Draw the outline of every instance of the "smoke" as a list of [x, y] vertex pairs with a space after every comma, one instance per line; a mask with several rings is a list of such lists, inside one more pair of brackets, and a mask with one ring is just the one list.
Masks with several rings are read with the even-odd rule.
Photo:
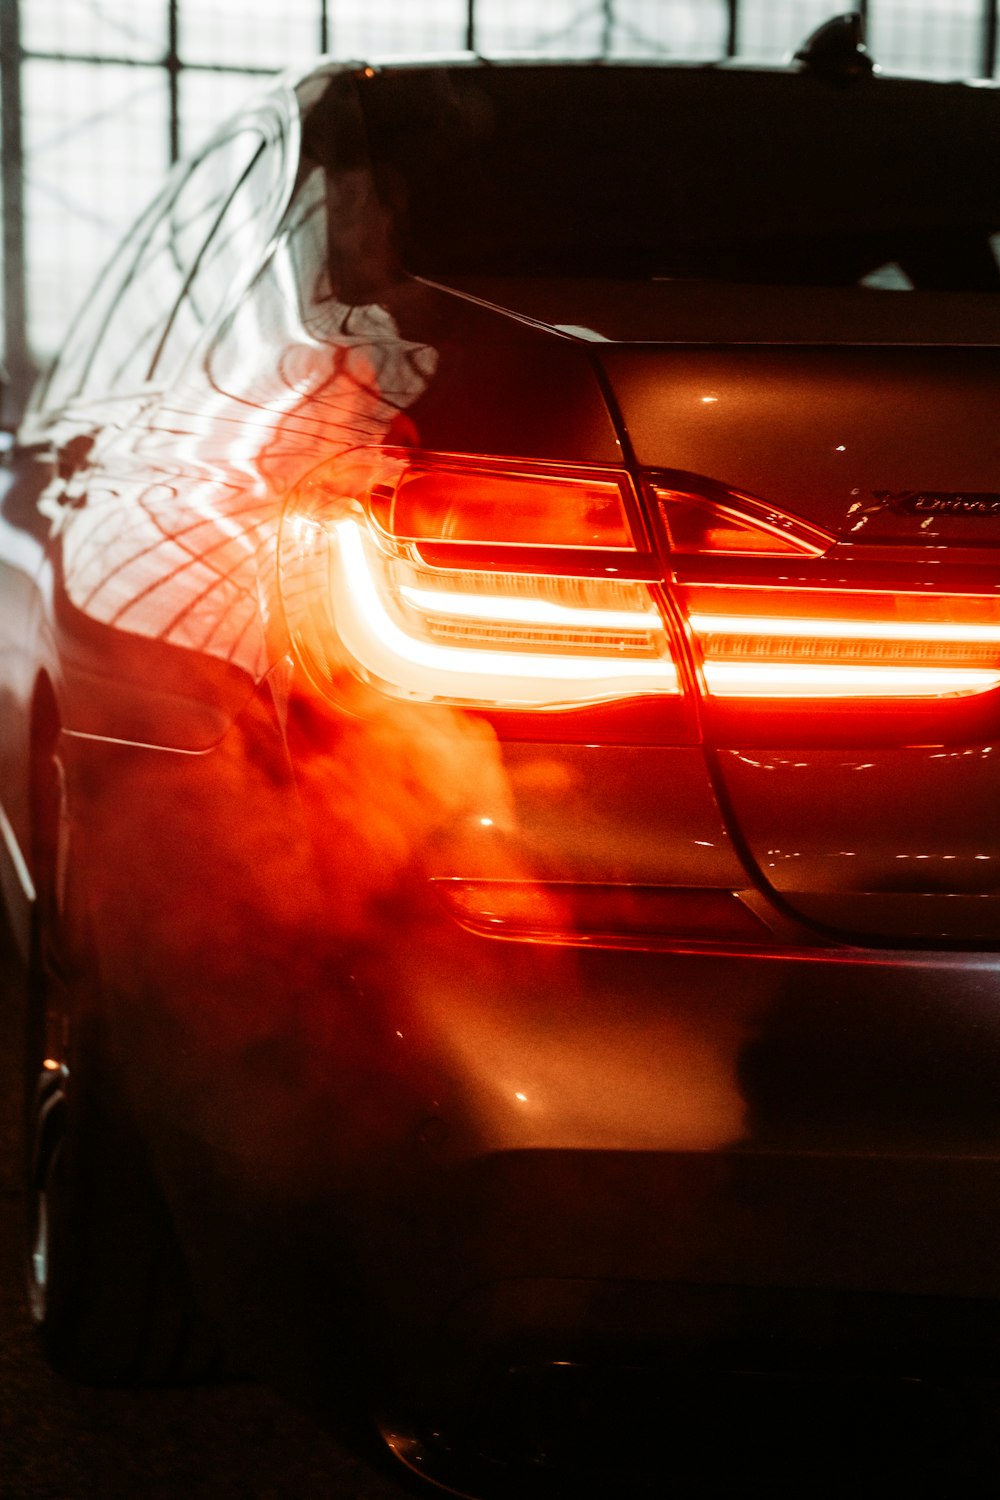
[[[295, 1196], [344, 1192], [391, 1161], [405, 1170], [427, 1119], [443, 1119], [439, 1165], [489, 1150], [540, 1147], [708, 1151], [741, 1138], [745, 1108], [736, 1068], [764, 991], [749, 977], [738, 1000], [720, 982], [720, 962], [495, 940], [466, 933], [444, 908], [429, 877], [459, 876], [523, 882], [529, 894], [538, 875], [531, 828], [533, 802], [545, 797], [548, 870], [559, 803], [571, 811], [581, 791], [553, 748], [542, 746], [511, 774], [501, 744], [484, 721], [458, 710], [385, 701], [364, 719], [333, 708], [307, 687], [275, 683], [214, 750], [197, 756], [118, 748], [76, 768], [73, 868], [85, 871], [94, 955], [114, 1020], [114, 1044], [141, 1111], [204, 1138], [238, 1177]], [[567, 823], [559, 840], [564, 871], [592, 859], [593, 832]], [[617, 875], [641, 830], [617, 826]], [[535, 887], [539, 913], [551, 916], [558, 894]]]

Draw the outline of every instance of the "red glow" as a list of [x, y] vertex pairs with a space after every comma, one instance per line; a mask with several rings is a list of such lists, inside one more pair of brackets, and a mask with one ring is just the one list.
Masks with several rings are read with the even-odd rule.
[[733, 506], [703, 497], [654, 486], [654, 495], [658, 501], [672, 554], [722, 554], [747, 556], [820, 555], [833, 544], [833, 537], [806, 523], [791, 519], [748, 497], [735, 497]]
[[[524, 465], [383, 450], [332, 462], [300, 489], [285, 512], [281, 545], [281, 592], [291, 633], [314, 680], [337, 693], [345, 672], [385, 697], [507, 711], [566, 710], [643, 698], [680, 697], [681, 687], [668, 629], [643, 569], [650, 559], [634, 550], [627, 512], [627, 477], [616, 472]], [[437, 542], [444, 557], [429, 562], [416, 547], [419, 541]], [[520, 570], [521, 556], [529, 563], [545, 556], [545, 571]], [[494, 566], [493, 547], [507, 550], [507, 566]]]
[[478, 460], [472, 463], [449, 457], [413, 456], [394, 461], [387, 459], [370, 488], [368, 504], [371, 514], [383, 531], [398, 539], [470, 542], [607, 549], [631, 549], [635, 546], [625, 509], [625, 477], [569, 468], [548, 473]]
[[436, 888], [453, 914], [462, 923], [491, 936], [599, 946], [650, 946], [673, 940], [765, 943], [772, 937], [768, 928], [730, 891], [719, 889], [515, 880], [450, 880], [435, 881]]
[[704, 663], [705, 680], [709, 692], [716, 696], [809, 699], [836, 698], [936, 698], [971, 695], [988, 691], [1000, 686], [1000, 670], [990, 672], [964, 668], [849, 666], [808, 663], [717, 661], [706, 659]]
[[698, 584], [683, 588], [689, 621], [701, 651], [705, 685], [712, 696], [781, 698], [936, 699], [982, 694], [1000, 686], [1000, 601], [989, 595], [908, 593], [904, 591], [796, 589]]

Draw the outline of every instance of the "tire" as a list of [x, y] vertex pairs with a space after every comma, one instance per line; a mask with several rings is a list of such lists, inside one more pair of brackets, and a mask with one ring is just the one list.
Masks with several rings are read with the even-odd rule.
[[[57, 898], [58, 831], [63, 821], [61, 771], [54, 753], [38, 779], [48, 803], [37, 823], [36, 898], [28, 976], [25, 1103], [27, 1278], [29, 1301], [45, 1356], [55, 1371], [86, 1383], [136, 1385], [176, 1383], [210, 1378], [218, 1367], [217, 1344], [200, 1330], [191, 1283], [144, 1141], [132, 1120], [107, 1056], [100, 992], [93, 965], [79, 940], [80, 923], [70, 924], [65, 903]], [[57, 837], [45, 835], [46, 812]], [[66, 939], [72, 925], [78, 932], [72, 945]], [[58, 797], [54, 814], [49, 796]]]

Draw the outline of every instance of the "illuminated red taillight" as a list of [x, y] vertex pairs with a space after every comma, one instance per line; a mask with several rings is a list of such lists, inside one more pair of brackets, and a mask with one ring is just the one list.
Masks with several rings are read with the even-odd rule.
[[653, 494], [658, 505], [672, 555], [784, 556], [788, 554], [814, 556], [823, 554], [834, 540], [829, 535], [801, 521], [796, 521], [750, 497], [736, 496], [714, 499], [654, 484]]
[[495, 712], [586, 709], [638, 700], [674, 702], [687, 721], [661, 722], [659, 732], [691, 734], [693, 721], [684, 684], [701, 686], [707, 713], [770, 704], [783, 714], [823, 702], [831, 713], [855, 703], [898, 713], [912, 707], [975, 699], [1000, 687], [1000, 594], [966, 583], [942, 585], [934, 569], [912, 582], [913, 566], [893, 562], [898, 584], [842, 561], [832, 536], [746, 496], [703, 496], [652, 482], [647, 493], [657, 510], [670, 553], [664, 563], [656, 558], [627, 475], [620, 471], [402, 451], [371, 450], [327, 463], [296, 491], [285, 510], [280, 547], [281, 593], [291, 636], [312, 678], [327, 691], [352, 680], [398, 700], [445, 703]]
[[793, 697], [932, 698], [978, 694], [1000, 686], [1000, 601], [987, 596], [913, 595], [872, 590], [850, 592], [828, 589], [786, 591], [772, 587], [734, 587], [721, 584], [693, 584], [682, 589], [692, 631], [699, 648], [707, 692], [717, 696]]
[[627, 513], [628, 482], [626, 475], [562, 469], [553, 472], [484, 461], [382, 452], [368, 489], [368, 512], [386, 537], [397, 540], [511, 544], [540, 547], [635, 550], [636, 543]]
[[294, 495], [284, 515], [280, 553], [282, 596], [290, 631], [305, 664], [323, 687], [334, 687], [345, 673], [394, 698], [502, 710], [578, 708], [630, 699], [679, 695], [680, 681], [627, 476], [617, 471], [532, 466], [443, 455], [376, 452], [328, 464]]
[[[887, 588], [868, 576], [861, 587], [843, 587], [845, 563], [837, 564], [833, 537], [742, 497], [729, 506], [656, 486], [654, 492], [672, 548], [676, 595], [689, 623], [699, 674], [708, 699], [833, 700], [924, 702], [982, 694], [1000, 686], [1000, 596], [939, 586], [933, 576]], [[765, 557], [784, 560], [784, 565], [767, 566]]]

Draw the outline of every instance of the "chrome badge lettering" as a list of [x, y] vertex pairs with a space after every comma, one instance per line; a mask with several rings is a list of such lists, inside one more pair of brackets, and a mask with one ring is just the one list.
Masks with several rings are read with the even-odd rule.
[[897, 514], [910, 515], [937, 515], [977, 517], [1000, 515], [1000, 494], [979, 492], [966, 494], [949, 492], [905, 490], [901, 491], [880, 490], [871, 492], [874, 499], [879, 503], [879, 507]]

